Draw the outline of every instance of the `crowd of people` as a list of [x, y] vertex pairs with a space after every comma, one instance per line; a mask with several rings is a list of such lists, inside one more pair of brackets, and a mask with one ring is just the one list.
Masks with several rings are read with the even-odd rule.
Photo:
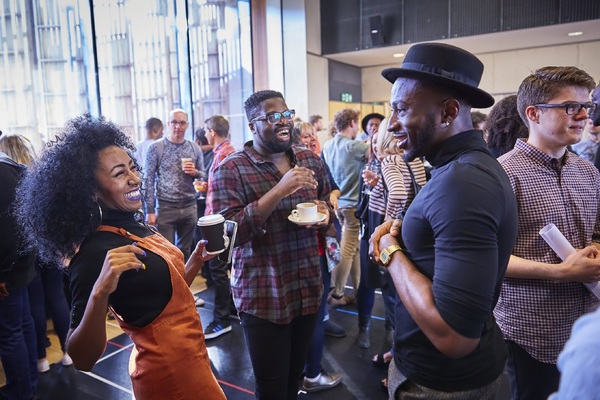
[[[594, 330], [600, 322], [597, 297], [582, 284], [600, 281], [600, 176], [599, 165], [600, 89], [589, 74], [576, 67], [542, 67], [524, 79], [516, 94], [497, 101], [478, 86], [484, 69], [480, 59], [462, 49], [438, 42], [412, 45], [400, 67], [382, 70], [382, 77], [391, 83], [390, 116], [346, 108], [336, 113], [328, 131], [317, 114], [301, 121], [280, 92], [267, 89], [253, 93], [243, 104], [252, 138], [236, 151], [230, 141], [229, 121], [222, 114], [209, 117], [192, 141], [185, 138], [190, 123], [185, 109], [171, 109], [165, 126], [159, 118], [147, 119], [146, 138], [135, 146], [123, 130], [106, 119], [85, 115], [72, 119], [37, 158], [25, 137], [0, 133], [0, 355], [7, 380], [2, 395], [10, 399], [33, 399], [39, 373], [49, 370], [46, 354], [46, 310], [50, 310], [63, 354], [61, 364], [89, 372], [106, 350], [106, 317], [109, 312], [134, 344], [129, 370], [136, 400], [226, 398], [212, 371], [205, 343], [233, 330], [232, 318], [240, 321], [255, 380], [257, 399], [297, 399], [299, 386], [308, 393], [340, 386], [343, 374], [323, 368], [324, 335], [342, 337], [347, 334], [329, 318], [328, 307], [354, 306], [358, 309], [356, 347], [371, 348], [370, 329], [376, 289], [380, 287], [385, 311], [385, 352], [373, 355], [372, 363], [389, 371], [383, 383], [391, 399], [495, 399], [506, 368], [513, 399], [556, 399], [591, 398], [598, 375], [590, 360], [598, 359]], [[207, 242], [196, 228], [199, 216], [217, 214], [238, 225], [230, 264], [205, 250]], [[200, 270], [214, 290], [213, 320], [203, 328], [196, 307], [204, 304], [188, 290]], [[548, 223], [555, 224], [577, 251], [562, 260], [538, 233]], [[319, 218], [299, 224], [290, 219], [292, 210], [300, 203], [314, 203]], [[488, 115], [472, 111], [492, 107]]]

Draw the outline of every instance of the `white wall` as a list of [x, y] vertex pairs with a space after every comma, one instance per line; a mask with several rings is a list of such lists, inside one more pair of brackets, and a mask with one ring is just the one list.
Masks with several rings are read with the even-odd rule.
[[[597, 82], [600, 78], [600, 41], [582, 43], [502, 52], [481, 54], [477, 55], [484, 64], [484, 73], [479, 87], [499, 99], [516, 92], [522, 80], [536, 69], [545, 66], [575, 66], [588, 72]], [[363, 102], [389, 102], [391, 84], [381, 77], [381, 71], [387, 67], [399, 67], [400, 63], [387, 66], [370, 67], [362, 69], [362, 80]]]
[[307, 119], [308, 115], [308, 79], [306, 17], [305, 4], [304, 0], [282, 0], [283, 16], [282, 22], [283, 30], [283, 62], [285, 90], [284, 94], [288, 107], [296, 110], [296, 115], [303, 119]]

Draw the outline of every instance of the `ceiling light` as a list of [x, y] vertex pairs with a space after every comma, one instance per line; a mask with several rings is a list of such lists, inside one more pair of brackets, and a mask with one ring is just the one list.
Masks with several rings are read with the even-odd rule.
[[393, 57], [396, 58], [400, 58], [404, 57], [405, 54], [403, 53], [397, 53], [393, 54]]
[[583, 35], [583, 32], [579, 31], [574, 31], [576, 32], [569, 32], [567, 35], [571, 37]]

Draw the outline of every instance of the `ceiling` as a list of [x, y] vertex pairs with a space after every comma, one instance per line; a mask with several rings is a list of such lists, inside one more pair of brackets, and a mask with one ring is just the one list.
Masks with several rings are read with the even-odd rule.
[[[476, 54], [516, 50], [520, 49], [551, 46], [600, 40], [600, 19], [586, 21], [510, 31], [506, 31], [497, 33], [441, 40], [439, 41], [457, 46]], [[401, 62], [401, 58], [393, 58], [394, 53], [405, 53], [412, 44], [383, 47], [365, 50], [327, 55], [323, 56], [329, 59], [359, 67], [367, 67], [393, 64]], [[572, 37], [567, 35], [571, 32], [582, 32], [582, 35]]]

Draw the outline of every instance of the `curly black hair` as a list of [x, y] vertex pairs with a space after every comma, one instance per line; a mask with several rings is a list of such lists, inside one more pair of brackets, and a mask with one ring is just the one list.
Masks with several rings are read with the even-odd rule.
[[512, 95], [506, 97], [498, 102], [491, 110], [486, 120], [484, 128], [488, 135], [487, 138], [488, 148], [494, 149], [496, 158], [513, 149], [518, 138], [527, 138], [529, 134], [528, 129], [519, 115], [517, 107], [517, 95]]
[[106, 148], [115, 145], [124, 149], [138, 165], [133, 155], [134, 145], [126, 134], [114, 124], [102, 118], [96, 118], [86, 114], [69, 121], [54, 141], [49, 142], [40, 159], [35, 161], [17, 189], [15, 213], [18, 221], [23, 228], [23, 233], [27, 248], [35, 251], [43, 262], [60, 265], [74, 255], [79, 246], [101, 223], [100, 209], [96, 199], [98, 184], [95, 174], [99, 164], [99, 152]]

